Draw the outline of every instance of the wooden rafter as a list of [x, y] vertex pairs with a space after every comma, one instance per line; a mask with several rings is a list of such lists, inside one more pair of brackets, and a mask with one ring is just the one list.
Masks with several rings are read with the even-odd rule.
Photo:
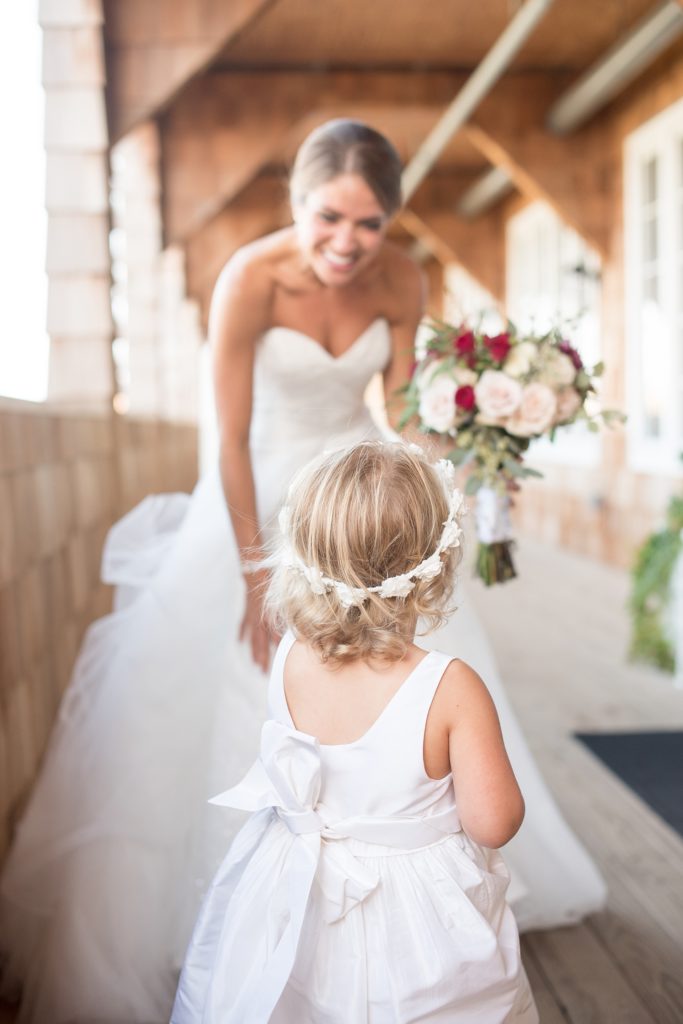
[[207, 69], [223, 51], [274, 4], [275, 0], [146, 0], [106, 0], [105, 13], [110, 139], [115, 142], [134, 126], [164, 109], [183, 87]]

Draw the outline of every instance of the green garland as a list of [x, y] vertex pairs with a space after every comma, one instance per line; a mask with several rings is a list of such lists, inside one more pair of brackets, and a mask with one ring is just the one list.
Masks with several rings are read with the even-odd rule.
[[675, 671], [675, 654], [667, 628], [666, 618], [671, 597], [671, 580], [676, 562], [683, 549], [683, 496], [671, 498], [668, 509], [665, 529], [650, 535], [638, 551], [632, 573], [632, 587], [629, 605], [632, 617], [632, 635], [629, 656], [634, 660], [646, 662], [669, 672]]

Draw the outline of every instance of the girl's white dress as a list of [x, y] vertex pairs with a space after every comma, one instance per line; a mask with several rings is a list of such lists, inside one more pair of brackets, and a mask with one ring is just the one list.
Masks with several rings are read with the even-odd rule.
[[207, 895], [189, 947], [170, 1024], [352, 1024], [536, 1024], [538, 1017], [521, 963], [516, 923], [504, 897], [509, 877], [500, 853], [476, 846], [461, 829], [451, 775], [435, 782], [426, 775], [423, 759], [424, 728], [432, 700], [451, 656], [431, 651], [419, 662], [367, 732], [355, 742], [330, 746], [296, 729], [284, 694], [283, 669], [295, 637], [289, 632], [282, 640], [273, 665], [269, 689], [269, 716], [262, 730], [260, 756], [243, 781], [211, 802], [254, 812], [232, 846]]
[[[210, 808], [207, 799], [241, 777], [256, 754], [266, 706], [266, 681], [237, 637], [244, 601], [243, 581], [217, 470], [202, 478], [192, 496], [150, 497], [112, 529], [103, 557], [104, 578], [117, 585], [116, 611], [89, 628], [41, 770], [0, 880], [0, 942], [5, 988], [24, 983], [21, 1024], [166, 1024], [180, 967], [201, 899], [245, 813]], [[362, 399], [368, 381], [391, 357], [388, 324], [379, 318], [337, 360], [304, 334], [276, 326], [261, 338], [256, 358], [251, 446], [260, 521], [273, 524], [293, 472], [324, 448], [379, 435]], [[593, 863], [562, 819], [535, 766], [506, 699], [488, 641], [466, 600], [452, 620], [426, 643], [464, 659], [480, 673], [491, 690], [501, 718], [507, 747], [527, 804], [526, 822], [504, 853], [513, 876], [509, 896], [521, 928], [549, 927], [574, 921], [602, 905], [605, 887]]]

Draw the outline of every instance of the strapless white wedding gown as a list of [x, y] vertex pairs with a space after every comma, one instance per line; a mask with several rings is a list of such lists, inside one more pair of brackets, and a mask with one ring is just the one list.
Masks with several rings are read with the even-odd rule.
[[[160, 1024], [168, 1020], [179, 969], [199, 902], [243, 815], [208, 806], [207, 799], [237, 782], [254, 759], [265, 711], [266, 677], [253, 665], [247, 647], [236, 640], [245, 597], [236, 550], [217, 470], [203, 477], [192, 496], [150, 497], [112, 529], [103, 557], [104, 578], [118, 586], [115, 612], [90, 627], [61, 708], [44, 764], [3, 873], [0, 889], [0, 950], [5, 960], [5, 987], [17, 979], [25, 985], [21, 1024]], [[389, 359], [390, 341], [387, 323], [378, 318], [339, 359], [300, 332], [273, 327], [261, 338], [256, 359], [251, 444], [260, 522], [273, 524], [293, 472], [322, 449], [380, 434], [362, 400], [367, 382]], [[560, 815], [535, 766], [506, 699], [488, 641], [466, 600], [449, 624], [424, 643], [465, 659], [485, 678], [498, 707], [509, 753], [527, 803], [526, 820], [519, 834], [503, 851], [513, 875], [511, 898], [521, 928], [549, 927], [574, 921], [601, 906], [606, 891], [597, 870]]]

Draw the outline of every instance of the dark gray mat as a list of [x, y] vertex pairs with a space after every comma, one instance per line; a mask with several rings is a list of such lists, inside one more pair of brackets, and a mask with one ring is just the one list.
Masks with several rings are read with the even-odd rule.
[[577, 738], [582, 742], [658, 814], [683, 836], [683, 731], [658, 731], [654, 732], [576, 733]]

